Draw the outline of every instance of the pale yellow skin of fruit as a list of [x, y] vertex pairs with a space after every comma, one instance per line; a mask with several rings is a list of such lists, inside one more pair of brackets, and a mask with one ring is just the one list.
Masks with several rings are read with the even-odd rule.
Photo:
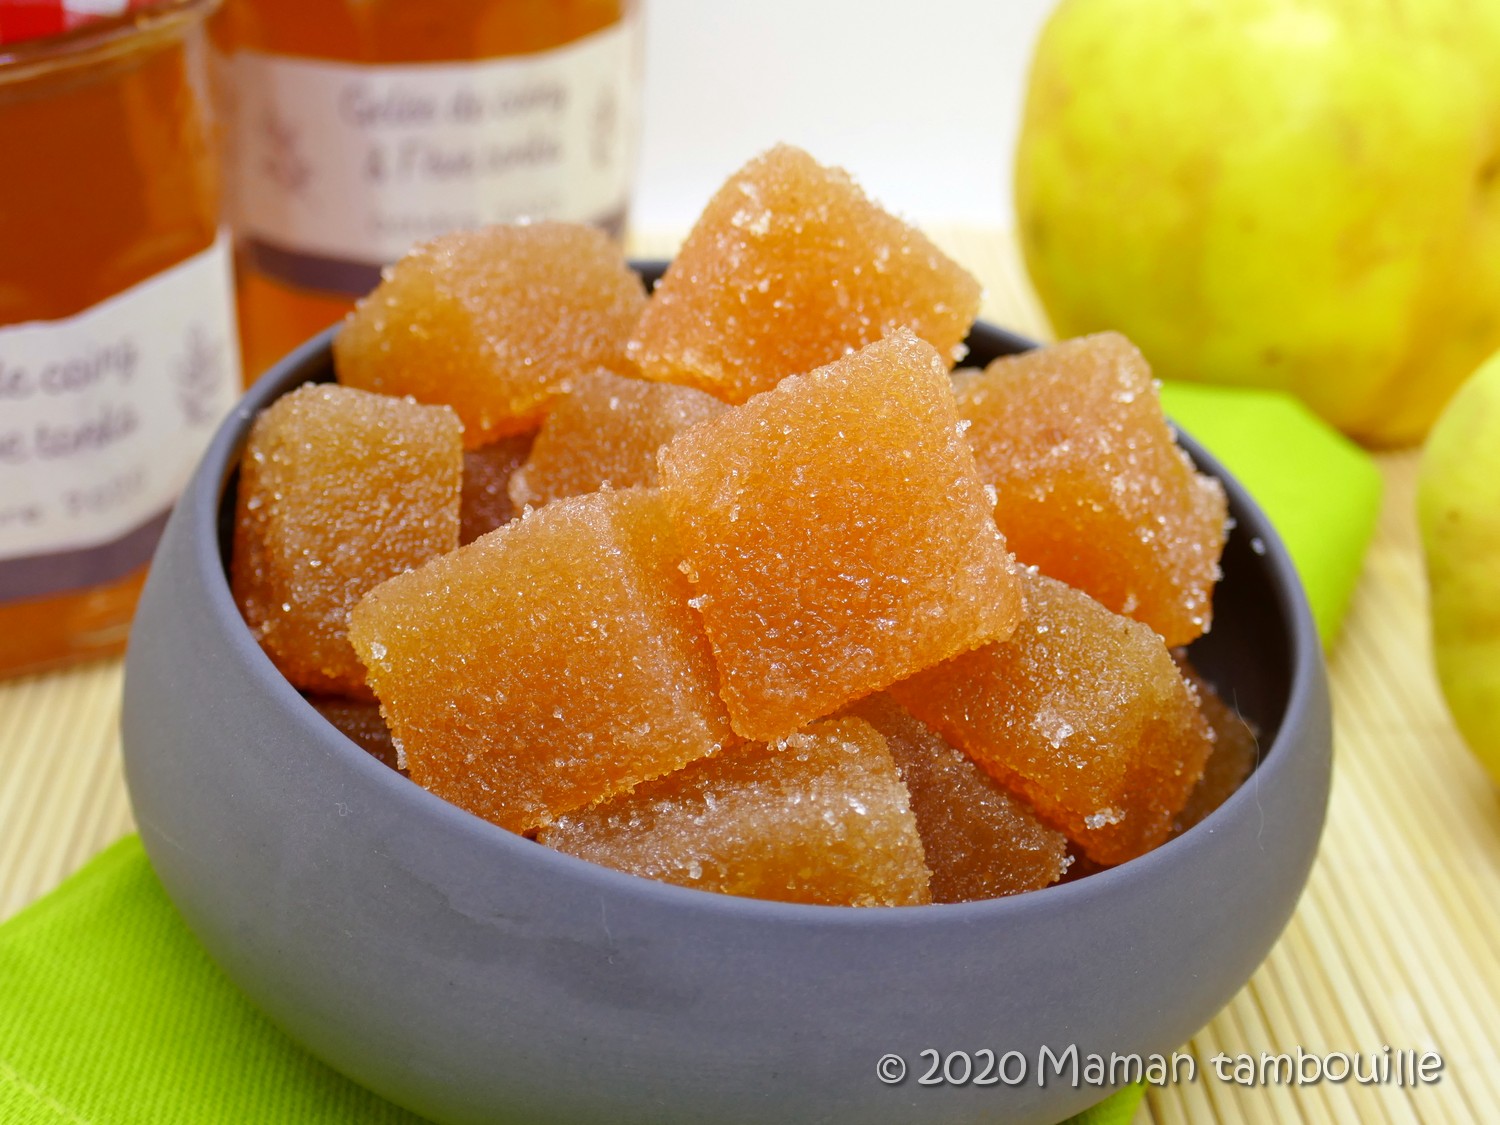
[[1500, 784], [1500, 356], [1491, 357], [1456, 394], [1431, 431], [1423, 456], [1418, 485], [1418, 512], [1427, 565], [1433, 646], [1438, 676], [1451, 713], [1465, 740]]
[[1132, 337], [1162, 377], [1290, 389], [1342, 430], [1371, 445], [1402, 445], [1421, 438], [1456, 385], [1500, 343], [1500, 0], [1063, 0], [1041, 36], [1034, 60], [1016, 164], [1016, 202], [1022, 246], [1033, 281], [1060, 337], [1114, 328]]

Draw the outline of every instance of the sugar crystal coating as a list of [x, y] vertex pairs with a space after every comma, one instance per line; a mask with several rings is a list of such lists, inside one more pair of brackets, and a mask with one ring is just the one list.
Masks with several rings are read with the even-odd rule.
[[892, 687], [891, 694], [913, 714], [967, 752], [1030, 803], [1041, 817], [1061, 828], [1090, 858], [1107, 865], [1126, 861], [1162, 843], [1202, 772], [1213, 740], [1191, 687], [1185, 682], [1159, 635], [1148, 627], [1112, 613], [1087, 595], [1032, 571], [1025, 574], [1026, 617], [1010, 639], [955, 658]]
[[405, 751], [412, 780], [450, 801], [513, 831], [529, 831], [570, 810], [602, 800], [720, 749], [729, 733], [706, 640], [697, 619], [659, 496], [651, 489], [601, 492], [551, 504], [371, 591], [352, 613], [349, 630], [392, 731]]
[[246, 622], [267, 654], [291, 683], [308, 691], [369, 697], [364, 670], [347, 638], [347, 613], [363, 594], [387, 579], [457, 546], [462, 427], [452, 410], [330, 385], [307, 385], [279, 398], [254, 421], [241, 462], [230, 573], [233, 594]]
[[452, 406], [464, 422], [466, 448], [479, 448], [504, 436], [536, 429], [552, 393], [568, 376], [600, 366], [626, 371], [625, 344], [645, 302], [643, 283], [627, 266], [620, 248], [599, 230], [587, 226], [548, 222], [490, 227], [445, 235], [419, 246], [386, 271], [379, 286], [358, 304], [333, 342], [338, 381], [350, 386]]
[[966, 380], [958, 393], [959, 411], [972, 425], [968, 432], [984, 480], [997, 488], [996, 520], [1018, 560], [1090, 594], [1110, 609], [1152, 626], [1172, 645], [1186, 644], [1208, 629], [1211, 618], [1211, 598], [1225, 535], [1227, 504], [1219, 482], [1196, 472], [1170, 433], [1147, 362], [1130, 342], [1116, 333], [1102, 333], [992, 362], [981, 377]]
[[460, 512], [460, 543], [466, 544], [509, 521], [520, 510], [511, 503], [509, 487], [512, 476], [528, 457], [532, 444], [532, 434], [510, 435], [482, 448], [464, 451], [463, 478]]
[[538, 835], [540, 842], [580, 857], [631, 873], [704, 890], [799, 903], [863, 906], [924, 904], [931, 901], [922, 845], [906, 792], [882, 737], [868, 725], [855, 719], [819, 722], [775, 745], [749, 743], [697, 762], [602, 805], [566, 815]]
[[1258, 737], [1254, 727], [1223, 699], [1213, 687], [1192, 666], [1185, 653], [1179, 651], [1173, 654], [1185, 678], [1197, 691], [1201, 711], [1213, 734], [1213, 748], [1208, 757], [1202, 776], [1174, 821], [1172, 835], [1178, 835], [1197, 824], [1233, 794], [1253, 771], [1259, 759]]
[[659, 454], [662, 489], [718, 665], [722, 692], [736, 733], [770, 742], [845, 704], [948, 657], [1009, 634], [1020, 615], [1019, 583], [960, 427], [945, 366], [933, 347], [904, 330], [821, 369], [785, 380], [773, 390], [678, 435]]
[[1062, 833], [1043, 824], [1031, 809], [976, 764], [974, 760], [912, 716], [884, 692], [855, 703], [847, 712], [870, 723], [885, 739], [909, 794], [931, 876], [932, 901], [942, 903], [977, 901], [1037, 889], [1058, 880], [1067, 866], [1067, 840]]
[[983, 376], [983, 368], [968, 366], [961, 366], [953, 369], [950, 373], [950, 379], [956, 395], [963, 391], [976, 380]]
[[355, 700], [334, 696], [314, 696], [308, 696], [308, 702], [332, 725], [372, 757], [398, 772], [405, 773], [404, 756], [396, 745], [376, 703], [371, 701]]
[[693, 388], [622, 377], [602, 369], [570, 379], [564, 392], [554, 401], [526, 462], [510, 481], [510, 497], [516, 509], [593, 491], [606, 485], [613, 487], [654, 486], [657, 482], [656, 454], [659, 448], [681, 430], [728, 409], [721, 401]]
[[781, 144], [751, 161], [728, 180], [709, 203], [654, 292], [630, 344], [630, 354], [646, 378], [694, 385], [729, 402], [742, 402], [786, 376], [808, 372], [904, 327], [936, 346], [949, 367], [962, 356], [962, 343], [979, 309], [980, 284], [916, 230], [871, 202], [843, 170], [822, 166], [800, 149]]
[[1076, 845], [1069, 842], [1069, 849], [1066, 870], [1058, 882], [1063, 884], [1075, 882], [1108, 869], [1110, 865], [1098, 863], [1081, 852]]

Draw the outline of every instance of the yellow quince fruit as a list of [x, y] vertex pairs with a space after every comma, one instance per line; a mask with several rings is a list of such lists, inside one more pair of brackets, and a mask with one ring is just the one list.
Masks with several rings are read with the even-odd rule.
[[1500, 357], [1499, 353], [1487, 361], [1452, 399], [1429, 435], [1419, 472], [1418, 513], [1427, 566], [1433, 648], [1439, 680], [1451, 713], [1464, 738], [1495, 779], [1500, 783]]
[[1036, 48], [1016, 163], [1016, 202], [1022, 247], [1032, 279], [1059, 336], [1117, 328], [1137, 342], [1162, 377], [1274, 388], [1294, 392], [1339, 429], [1371, 445], [1401, 445], [1421, 438], [1459, 382], [1500, 343], [1500, 0], [1061, 0]]

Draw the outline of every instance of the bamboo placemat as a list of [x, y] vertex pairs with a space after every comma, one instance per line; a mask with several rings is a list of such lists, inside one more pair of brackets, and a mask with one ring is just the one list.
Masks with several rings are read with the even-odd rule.
[[[1200, 1065], [1196, 1082], [1152, 1089], [1138, 1123], [1486, 1122], [1500, 1111], [1500, 798], [1456, 736], [1430, 670], [1420, 552], [1412, 509], [1416, 456], [1402, 453], [1381, 458], [1387, 493], [1379, 530], [1343, 636], [1331, 658], [1336, 762], [1328, 828], [1307, 891], [1288, 930], [1249, 985], [1186, 1048]], [[122, 783], [117, 727], [121, 683], [118, 661], [0, 684], [0, 919], [47, 891], [96, 851], [133, 827]], [[1213, 1078], [1208, 1062], [1216, 1053], [1347, 1052], [1380, 1053], [1387, 1044], [1394, 1050], [1436, 1051], [1445, 1062], [1440, 1083], [1412, 1088], [1342, 1084], [1245, 1088]], [[1045, 336], [1045, 325], [1007, 237], [995, 231], [939, 229], [934, 237], [986, 282], [986, 316], [1025, 333]], [[639, 238], [636, 253], [666, 254], [674, 240]]]

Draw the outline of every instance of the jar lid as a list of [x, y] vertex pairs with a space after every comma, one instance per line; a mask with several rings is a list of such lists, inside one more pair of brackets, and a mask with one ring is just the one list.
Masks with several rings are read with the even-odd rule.
[[95, 21], [119, 16], [129, 11], [149, 7], [158, 0], [0, 0], [0, 45], [12, 44], [25, 40], [65, 33]]

